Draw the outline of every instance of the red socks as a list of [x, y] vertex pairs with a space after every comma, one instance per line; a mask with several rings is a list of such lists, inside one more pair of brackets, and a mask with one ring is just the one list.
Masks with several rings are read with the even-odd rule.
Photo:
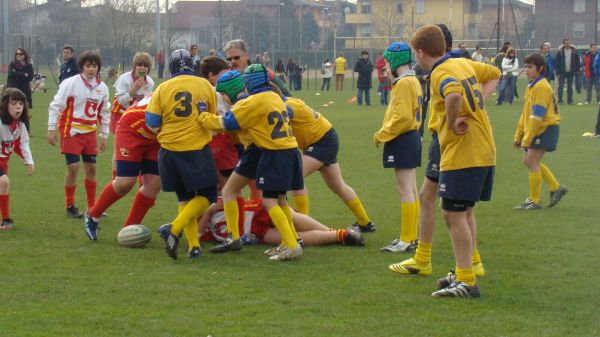
[[10, 217], [9, 214], [9, 194], [3, 194], [1, 195], [0, 196], [0, 210], [2, 217], [2, 219], [6, 219]]
[[76, 188], [76, 186], [64, 186], [64, 188], [66, 199], [66, 208], [67, 208], [74, 205], [74, 196]]
[[[92, 204], [92, 205], [88, 210], [89, 215], [95, 218], [100, 218], [103, 212], [114, 203], [122, 197], [114, 190], [111, 180], [105, 187], [101, 193], [96, 203]], [[86, 180], [86, 191], [88, 194], [88, 202], [89, 200], [90, 191], [87, 188], [88, 180]], [[94, 193], [95, 195], [95, 182], [93, 182]]]
[[90, 209], [94, 206], [97, 182], [94, 180], [93, 182], [92, 180], [84, 179], [84, 185], [85, 187], [88, 206], [88, 209]]
[[145, 196], [138, 190], [135, 197], [129, 214], [123, 226], [124, 227], [134, 224], [140, 224], [146, 214], [150, 208], [154, 206], [155, 202], [155, 198], [149, 198]]

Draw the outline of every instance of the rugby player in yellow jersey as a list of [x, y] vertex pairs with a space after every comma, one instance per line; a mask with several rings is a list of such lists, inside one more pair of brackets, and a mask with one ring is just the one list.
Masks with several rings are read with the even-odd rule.
[[267, 69], [259, 64], [248, 66], [244, 72], [243, 81], [250, 96], [237, 102], [222, 118], [204, 114], [200, 117], [200, 124], [211, 129], [240, 130], [247, 130], [252, 137], [254, 143], [261, 151], [260, 157], [256, 171], [257, 188], [263, 191], [263, 204], [275, 226], [282, 236], [283, 248], [269, 259], [276, 261], [283, 261], [293, 259], [302, 254], [302, 248], [298, 243], [293, 232], [291, 217], [291, 210], [286, 200], [286, 191], [303, 189], [302, 164], [295, 137], [291, 134], [289, 122], [291, 112], [278, 94], [272, 90]]
[[475, 202], [490, 200], [492, 191], [496, 152], [490, 123], [485, 109], [483, 92], [487, 92], [490, 86], [495, 86], [500, 73], [495, 67], [459, 58], [453, 58], [446, 54], [444, 36], [440, 28], [434, 25], [427, 25], [418, 29], [411, 40], [418, 63], [425, 69], [431, 69], [431, 103], [439, 121], [438, 132], [441, 154], [438, 192], [442, 200], [443, 216], [450, 230], [456, 264], [456, 273], [444, 278], [449, 282], [442, 284], [443, 288], [433, 293], [433, 297], [478, 297], [480, 294], [472, 264], [473, 244], [474, 233], [467, 219], [467, 211], [475, 206]]
[[514, 209], [527, 210], [542, 209], [540, 202], [541, 196], [542, 179], [550, 188], [550, 202], [547, 207], [554, 207], [567, 192], [566, 188], [560, 184], [548, 167], [540, 162], [545, 152], [551, 152], [556, 149], [559, 135], [559, 128], [560, 116], [553, 93], [552, 87], [544, 76], [545, 60], [540, 53], [532, 53], [524, 58], [524, 72], [530, 82], [525, 90], [525, 100], [521, 116], [518, 123], [514, 139], [514, 146], [518, 148], [525, 148], [524, 162], [529, 172], [529, 182], [530, 192], [529, 196], [523, 204]]
[[171, 223], [161, 226], [159, 233], [166, 243], [166, 252], [171, 258], [176, 259], [180, 233], [184, 230], [188, 241], [188, 256], [195, 259], [201, 255], [198, 239], [197, 218], [207, 209], [210, 204], [216, 202], [218, 180], [214, 160], [209, 145], [213, 132], [198, 125], [197, 119], [200, 113], [216, 114], [217, 99], [215, 91], [207, 80], [193, 75], [193, 63], [189, 51], [180, 48], [170, 55], [169, 66], [171, 77], [156, 88], [146, 112], [146, 124], [150, 127], [158, 130], [157, 137], [161, 147], [158, 156], [159, 172], [162, 188], [165, 192], [175, 192], [179, 202], [179, 213]]
[[415, 168], [421, 166], [421, 140], [418, 132], [421, 122], [421, 116], [423, 97], [421, 86], [410, 66], [412, 60], [410, 47], [406, 43], [393, 42], [383, 54], [386, 64], [386, 72], [392, 84], [391, 99], [386, 111], [382, 127], [374, 135], [374, 141], [376, 145], [384, 143], [383, 156], [383, 168], [394, 168], [398, 190], [401, 201], [401, 228], [399, 237], [394, 239], [390, 244], [380, 250], [386, 252], [404, 252], [415, 250], [417, 243], [418, 222], [419, 214], [419, 202], [416, 181], [416, 172]]
[[[302, 158], [302, 168], [304, 178], [316, 171], [320, 172], [323, 179], [327, 185], [347, 206], [355, 216], [357, 222], [352, 226], [356, 231], [367, 232], [373, 232], [377, 229], [370, 219], [355, 191], [343, 179], [337, 159], [337, 155], [339, 148], [339, 143], [337, 134], [331, 123], [323, 116], [297, 98], [287, 97], [284, 102], [293, 110], [293, 116], [291, 124], [299, 149], [303, 151]], [[292, 192], [297, 212], [309, 215], [309, 205], [308, 190], [304, 189]]]
[[[433, 234], [436, 222], [436, 207], [438, 183], [439, 179], [440, 149], [437, 133], [439, 123], [436, 112], [432, 107], [428, 124], [428, 129], [432, 132], [432, 136], [428, 151], [428, 158], [425, 175], [419, 196], [420, 207], [419, 214], [418, 242], [414, 257], [388, 266], [391, 271], [404, 275], [413, 275], [428, 276], [432, 274], [431, 255]], [[472, 262], [476, 277], [479, 278], [485, 276], [485, 269], [477, 245], [476, 230], [477, 226], [474, 212], [474, 208], [468, 208], [467, 213], [467, 220], [472, 236], [473, 247]], [[464, 58], [464, 51], [452, 51], [452, 34], [444, 24], [436, 24], [443, 32], [447, 53], [452, 57]], [[485, 101], [495, 90], [495, 80], [490, 84], [482, 84], [482, 94]], [[439, 280], [440, 286], [445, 286], [454, 276], [452, 271], [448, 276]], [[426, 83], [429, 87], [429, 78]]]

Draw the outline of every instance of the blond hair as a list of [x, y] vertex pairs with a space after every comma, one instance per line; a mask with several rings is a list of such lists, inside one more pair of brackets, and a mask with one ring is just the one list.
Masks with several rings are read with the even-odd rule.
[[133, 68], [138, 65], [145, 65], [149, 68], [148, 71], [150, 71], [152, 67], [152, 59], [149, 53], [145, 52], [138, 52], [134, 55], [132, 63]]

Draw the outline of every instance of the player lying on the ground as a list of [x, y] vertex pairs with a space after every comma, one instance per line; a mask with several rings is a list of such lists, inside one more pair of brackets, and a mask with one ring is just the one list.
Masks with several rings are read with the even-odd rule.
[[[292, 218], [298, 234], [304, 245], [320, 245], [337, 243], [345, 245], [364, 246], [364, 240], [360, 232], [351, 228], [345, 229], [335, 229], [326, 226], [310, 216], [292, 210]], [[263, 206], [261, 200], [245, 201], [241, 210], [244, 212], [244, 218], [240, 217], [239, 230], [250, 242], [254, 240], [261, 243], [272, 245], [279, 245], [281, 241], [281, 235], [274, 226], [267, 212]], [[207, 241], [213, 239], [219, 242], [226, 240], [228, 233], [222, 201], [220, 198], [217, 203], [211, 205], [198, 221], [200, 237], [200, 241]], [[278, 246], [264, 251], [268, 255], [276, 255]]]

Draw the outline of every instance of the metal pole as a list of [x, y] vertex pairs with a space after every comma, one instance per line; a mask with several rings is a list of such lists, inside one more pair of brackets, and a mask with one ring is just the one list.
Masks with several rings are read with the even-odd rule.
[[596, 0], [596, 5], [594, 9], [595, 17], [595, 27], [594, 31], [595, 33], [594, 38], [594, 42], [597, 43], [598, 41], [598, 4], [598, 0]]
[[155, 33], [155, 50], [157, 54], [159, 50], [161, 43], [160, 44], [161, 39], [160, 20], [160, 0], [156, 0], [156, 12]]
[[281, 47], [281, 19], [280, 21], [281, 15], [281, 6], [279, 2], [278, 5], [278, 44], [277, 55], [280, 55]]
[[499, 53], [500, 49], [500, 34], [501, 26], [500, 22], [501, 10], [501, 0], [498, 0], [497, 11], [497, 26], [498, 28], [496, 33], [497, 41], [497, 53]]
[[299, 50], [301, 51], [303, 50], [302, 37], [302, 26], [303, 16], [302, 7], [302, 3], [301, 1], [299, 6], [300, 6], [299, 25], [300, 30], [299, 31]]

